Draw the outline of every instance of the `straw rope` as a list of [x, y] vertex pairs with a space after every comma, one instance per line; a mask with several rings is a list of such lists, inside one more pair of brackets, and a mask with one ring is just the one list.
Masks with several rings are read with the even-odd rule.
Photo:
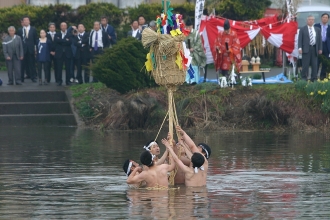
[[176, 62], [178, 53], [183, 50], [182, 42], [183, 42], [186, 36], [180, 35], [174, 37], [168, 34], [163, 34], [157, 33], [149, 28], [146, 28], [142, 33], [142, 45], [146, 48], [150, 47], [150, 53], [152, 53], [155, 59], [155, 66], [153, 66], [152, 74], [154, 78], [156, 83], [163, 86], [176, 85], [180, 85], [184, 83], [186, 74], [185, 70], [182, 67], [181, 70]]
[[163, 126], [166, 119], [168, 115], [169, 111], [167, 111], [167, 113], [164, 118], [162, 123], [156, 136], [154, 140], [155, 141], [156, 141]]
[[[186, 37], [182, 34], [175, 36], [168, 34], [163, 34], [157, 33], [151, 29], [147, 28], [142, 32], [142, 43], [145, 48], [150, 47], [150, 54], [152, 58], [152, 74], [157, 84], [166, 87], [168, 91], [168, 111], [158, 132], [156, 136], [155, 141], [157, 139], [159, 134], [168, 115], [169, 119], [169, 132], [171, 137], [169, 141], [171, 146], [173, 145], [173, 126], [178, 124], [178, 118], [177, 118], [173, 94], [176, 90], [176, 86], [183, 84], [185, 81], [186, 73], [183, 63], [176, 63], [180, 61], [180, 52], [184, 52], [182, 43]], [[174, 185], [174, 179], [178, 169], [174, 169], [169, 176], [169, 181], [170, 185]], [[164, 4], [164, 11], [166, 14], [167, 10], [166, 11], [167, 0]]]
[[149, 187], [143, 188], [139, 188], [141, 191], [141, 189], [144, 190], [178, 190], [181, 188], [179, 187], [172, 187], [168, 188], [170, 187], [160, 186], [157, 186], [153, 187]]

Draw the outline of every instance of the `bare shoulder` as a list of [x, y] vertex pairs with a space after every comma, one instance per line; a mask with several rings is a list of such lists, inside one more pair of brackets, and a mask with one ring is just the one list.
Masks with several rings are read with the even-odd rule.
[[148, 175], [148, 170], [143, 170], [142, 172], [137, 175], [141, 178], [143, 178]]
[[158, 169], [167, 169], [169, 165], [170, 164], [160, 164], [162, 165], [158, 165]]

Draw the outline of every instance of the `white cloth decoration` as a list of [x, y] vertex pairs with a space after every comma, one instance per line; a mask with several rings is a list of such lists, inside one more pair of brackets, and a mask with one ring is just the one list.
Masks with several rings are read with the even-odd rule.
[[154, 144], [158, 144], [157, 143], [153, 141], [154, 142], [152, 142], [147, 146], [142, 147], [146, 150], [150, 151], [150, 147]]
[[265, 37], [263, 35], [262, 40], [262, 47], [265, 47], [266, 45]]
[[228, 85], [226, 77], [219, 77], [218, 84], [219, 84], [221, 88], [225, 88], [229, 86]]
[[196, 167], [194, 169], [194, 173], [198, 173], [198, 169], [202, 170], [203, 171], [204, 171], [204, 167], [202, 166], [198, 168], [199, 167]]
[[182, 42], [183, 47], [184, 51], [184, 55], [186, 59], [188, 59], [186, 66], [187, 68], [188, 69], [192, 61], [192, 56], [190, 56], [190, 50], [186, 47], [186, 43], [184, 42]]
[[13, 40], [17, 37], [16, 36], [15, 34], [14, 36], [10, 41], [6, 42], [3, 42], [1, 43], [5, 45], [10, 43], [14, 41]]
[[129, 173], [132, 166], [132, 162], [130, 162], [126, 172], [126, 176], [128, 176]]
[[242, 81], [242, 86], [246, 86], [246, 76]]
[[247, 86], [251, 86], [252, 88], [252, 81], [251, 77], [248, 77], [248, 81], [247, 79], [248, 82]]
[[229, 77], [229, 84], [231, 84], [233, 88], [234, 84], [236, 84], [236, 79], [234, 78], [238, 75], [234, 72], [234, 64], [233, 64], [231, 73]]
[[251, 77], [244, 77], [242, 81], [242, 86], [252, 86], [252, 81]]
[[150, 155], [152, 156], [150, 164], [147, 166], [151, 166], [151, 163], [152, 165], [154, 158], [157, 156], [152, 154]]

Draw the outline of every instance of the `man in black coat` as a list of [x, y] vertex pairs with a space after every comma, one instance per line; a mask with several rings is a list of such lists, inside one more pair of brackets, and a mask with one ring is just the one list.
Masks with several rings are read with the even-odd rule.
[[55, 42], [56, 28], [55, 23], [51, 22], [48, 26], [47, 39], [52, 42], [51, 47], [50, 54], [51, 52], [50, 59], [50, 65], [48, 65], [49, 71], [48, 70], [49, 76], [47, 77], [46, 78], [48, 82], [49, 83], [51, 79], [51, 68], [53, 65], [54, 73], [54, 77], [56, 80], [56, 72], [57, 68], [55, 56], [55, 50], [56, 46]]
[[128, 31], [127, 35], [128, 37], [132, 37], [138, 40], [141, 40], [142, 38], [142, 32], [139, 28], [139, 26], [138, 21], [133, 21], [131, 25], [132, 30]]
[[107, 34], [108, 32], [109, 42], [109, 46], [111, 46], [115, 44], [116, 44], [117, 40], [116, 33], [115, 34], [115, 29], [109, 24], [108, 23], [108, 18], [106, 16], [102, 16], [101, 19], [101, 26], [102, 30], [106, 32]]
[[22, 23], [23, 27], [18, 29], [17, 34], [17, 35], [21, 37], [23, 45], [24, 57], [22, 65], [21, 75], [21, 79], [23, 83], [24, 81], [24, 71], [26, 71], [27, 78], [29, 78], [34, 82], [36, 82], [36, 62], [35, 58], [36, 48], [38, 40], [38, 35], [36, 30], [34, 27], [30, 26], [30, 20], [28, 16], [24, 16], [22, 19]]
[[[91, 59], [94, 64], [95, 60], [95, 57], [103, 53], [104, 48], [108, 48], [110, 43], [109, 41], [108, 34], [101, 29], [100, 23], [99, 21], [95, 21], [94, 24], [93, 29], [90, 34], [89, 44], [91, 55]], [[93, 78], [93, 82], [98, 82], [98, 81], [94, 76]]]
[[67, 24], [63, 21], [60, 26], [61, 31], [55, 35], [55, 42], [56, 46], [55, 51], [55, 57], [57, 64], [57, 68], [56, 75], [57, 73], [56, 79], [59, 87], [60, 86], [61, 86], [63, 81], [62, 80], [62, 72], [63, 64], [65, 64], [66, 76], [66, 85], [70, 85], [70, 70], [71, 60], [73, 57], [71, 46], [72, 40], [72, 34], [67, 31]]
[[[76, 58], [77, 74], [77, 79], [79, 84], [80, 84], [84, 83], [82, 82], [89, 83], [90, 79], [89, 78], [89, 71], [88, 67], [90, 58], [89, 37], [89, 33], [85, 32], [85, 28], [83, 24], [78, 24], [78, 34], [74, 39], [74, 43], [77, 48], [76, 53], [75, 60]], [[82, 77], [82, 70], [84, 67], [84, 77]]]
[[[322, 54], [326, 59], [330, 59], [329, 55], [330, 53], [330, 26], [328, 23], [329, 19], [329, 15], [328, 13], [324, 13], [323, 15], [322, 13], [321, 20], [323, 22], [313, 25], [316, 27], [320, 28], [321, 32], [322, 40]], [[324, 61], [322, 64], [322, 67], [320, 75], [320, 79], [322, 80], [327, 77], [326, 74], [327, 71], [326, 70], [327, 66]], [[319, 58], [319, 62], [320, 64], [320, 60]], [[318, 70], [319, 68], [319, 64], [318, 66]]]

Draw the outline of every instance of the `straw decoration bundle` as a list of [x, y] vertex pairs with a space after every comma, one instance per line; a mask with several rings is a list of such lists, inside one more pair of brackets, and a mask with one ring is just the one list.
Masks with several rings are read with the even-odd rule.
[[184, 68], [180, 69], [176, 62], [177, 60], [178, 53], [183, 50], [182, 41], [183, 43], [184, 37], [183, 35], [173, 37], [173, 36], [166, 34], [161, 34], [157, 33], [152, 30], [147, 28], [142, 33], [142, 43], [145, 48], [150, 47], [150, 53], [154, 55], [154, 67], [152, 70], [152, 74], [157, 84], [167, 87], [173, 85], [180, 85], [184, 83], [186, 74]]
[[[173, 146], [173, 127], [178, 124], [174, 99], [174, 93], [179, 85], [182, 85], [185, 81], [187, 65], [189, 67], [189, 53], [184, 53], [188, 50], [182, 46], [185, 38], [189, 33], [185, 29], [182, 19], [182, 15], [172, 13], [173, 8], [170, 7], [170, 0], [162, 0], [163, 12], [160, 16], [157, 16], [156, 22], [157, 32], [147, 27], [142, 33], [142, 43], [145, 48], [150, 48], [150, 51], [147, 55], [146, 67], [147, 71], [151, 71], [156, 83], [167, 88], [168, 96], [168, 116], [170, 140], [169, 141], [171, 146]], [[176, 172], [172, 170], [169, 180], [170, 184], [174, 184], [174, 179]], [[161, 131], [162, 126], [160, 128]]]

